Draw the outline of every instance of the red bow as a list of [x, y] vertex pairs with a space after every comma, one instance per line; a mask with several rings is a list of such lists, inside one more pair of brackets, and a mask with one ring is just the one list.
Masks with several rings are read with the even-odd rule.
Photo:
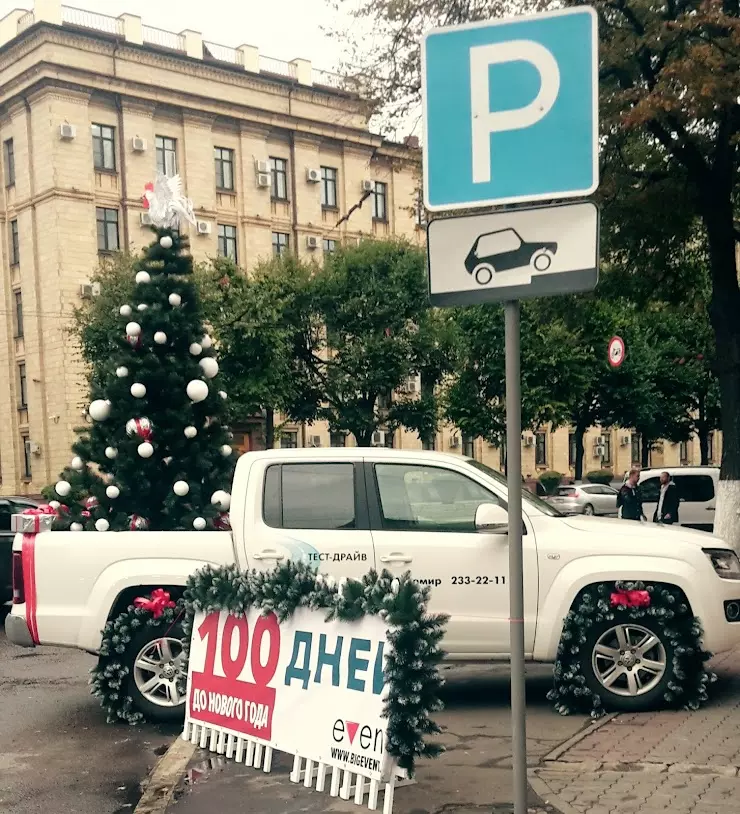
[[649, 592], [645, 590], [629, 590], [625, 591], [619, 591], [611, 594], [610, 598], [612, 607], [621, 606], [632, 608], [649, 607], [651, 603], [651, 598]]
[[57, 513], [52, 507], [47, 504], [42, 505], [34, 508], [29, 508], [23, 511], [22, 514], [27, 515], [53, 515]]
[[152, 613], [153, 617], [157, 619], [162, 615], [165, 609], [175, 607], [176, 603], [170, 599], [170, 593], [161, 588], [153, 590], [149, 598], [141, 597], [135, 598], [133, 603], [135, 607], [144, 609]]

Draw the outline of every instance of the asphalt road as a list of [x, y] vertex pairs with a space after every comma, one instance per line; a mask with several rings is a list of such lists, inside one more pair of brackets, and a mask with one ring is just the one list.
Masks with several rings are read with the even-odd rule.
[[[78, 651], [54, 648], [22, 649], [7, 642], [4, 632], [0, 632], [0, 811], [4, 814], [50, 814], [55, 811], [70, 814], [125, 814], [133, 811], [140, 794], [138, 786], [177, 732], [173, 727], [109, 725], [96, 699], [91, 696], [87, 685], [89, 668], [95, 663], [92, 657]], [[0, 631], [6, 614], [5, 608], [0, 608]]]

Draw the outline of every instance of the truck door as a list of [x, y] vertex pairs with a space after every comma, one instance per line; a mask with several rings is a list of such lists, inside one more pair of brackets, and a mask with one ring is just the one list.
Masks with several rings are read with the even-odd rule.
[[376, 565], [365, 497], [364, 473], [360, 462], [344, 458], [340, 460], [322, 460], [299, 462], [262, 461], [264, 486], [255, 497], [254, 515], [255, 523], [247, 532], [246, 550], [249, 567], [268, 571], [288, 559], [301, 560], [317, 567], [321, 573], [330, 574], [338, 579], [344, 576], [359, 579]]

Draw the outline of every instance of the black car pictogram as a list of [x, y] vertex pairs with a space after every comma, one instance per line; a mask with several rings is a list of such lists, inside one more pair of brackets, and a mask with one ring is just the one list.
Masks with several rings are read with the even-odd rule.
[[479, 284], [484, 285], [491, 283], [494, 273], [519, 268], [524, 268], [531, 265], [536, 271], [546, 271], [552, 263], [552, 256], [556, 253], [558, 244], [554, 242], [525, 242], [514, 228], [509, 228], [479, 235], [465, 259], [465, 266], [468, 272], [473, 275]]

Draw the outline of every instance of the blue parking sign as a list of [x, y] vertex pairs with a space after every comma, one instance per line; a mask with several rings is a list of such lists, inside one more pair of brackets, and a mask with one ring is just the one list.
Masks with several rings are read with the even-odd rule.
[[596, 12], [590, 6], [432, 30], [422, 38], [422, 94], [424, 110], [424, 194], [426, 207], [431, 211], [590, 195], [598, 187], [598, 37]]

